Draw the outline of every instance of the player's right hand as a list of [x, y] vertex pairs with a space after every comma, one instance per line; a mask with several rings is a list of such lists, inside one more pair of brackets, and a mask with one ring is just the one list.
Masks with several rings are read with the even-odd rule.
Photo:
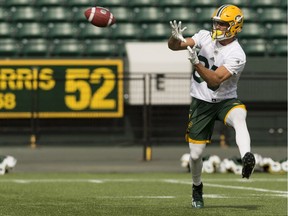
[[177, 25], [177, 21], [175, 19], [174, 21], [170, 21], [170, 23], [172, 31], [172, 37], [183, 42], [186, 42], [186, 40], [183, 36], [182, 34], [184, 30], [185, 31], [187, 27], [182, 28], [182, 26], [181, 28], [182, 23], [180, 20]]

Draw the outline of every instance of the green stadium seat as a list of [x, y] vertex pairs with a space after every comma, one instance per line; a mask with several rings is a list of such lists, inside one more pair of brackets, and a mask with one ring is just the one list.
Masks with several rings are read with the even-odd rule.
[[142, 35], [141, 29], [141, 25], [132, 23], [121, 23], [119, 24], [114, 24], [111, 28], [112, 32], [111, 33], [111, 37], [113, 37], [115, 39], [121, 39], [125, 40], [130, 39], [137, 39], [141, 37]]
[[283, 8], [287, 8], [287, 0], [280, 0], [280, 7]]
[[274, 40], [271, 42], [269, 42], [269, 54], [272, 56], [287, 56], [287, 39], [282, 39], [278, 40]]
[[[184, 24], [183, 27], [185, 26], [188, 28], [183, 32], [183, 36], [186, 37], [190, 37], [199, 31], [199, 30], [204, 29], [205, 29], [205, 26], [201, 25], [203, 24], [193, 23], [187, 23], [189, 24]], [[211, 28], [211, 25], [208, 26]], [[208, 30], [210, 30], [209, 28]]]
[[101, 5], [102, 7], [106, 7], [108, 8], [118, 6], [122, 6], [124, 7], [128, 4], [126, 3], [131, 1], [132, 2], [131, 0], [109, 0], [105, 1], [107, 0], [103, 1], [102, 0]]
[[74, 25], [72, 23], [68, 23], [69, 22], [65, 23], [56, 23], [50, 24], [48, 29], [47, 32], [47, 37], [50, 38], [75, 38], [77, 37], [79, 28], [78, 28]]
[[13, 39], [9, 38], [10, 39], [1, 39], [0, 42], [0, 56], [3, 58], [16, 57], [20, 48], [20, 46], [18, 40]]
[[3, 7], [0, 7], [0, 21], [5, 21], [3, 22], [8, 21], [9, 21], [10, 17], [10, 16], [7, 15], [11, 14], [10, 11]]
[[260, 8], [262, 9], [258, 9], [258, 14], [259, 20], [260, 22], [269, 23], [283, 22], [287, 22], [287, 13], [286, 9], [278, 8]]
[[73, 15], [71, 20], [74, 22], [86, 22], [84, 23], [88, 22], [84, 14], [85, 10], [89, 7], [82, 6], [80, 7], [73, 7], [72, 11]]
[[267, 41], [263, 39], [250, 39], [248, 40], [242, 40], [240, 41], [242, 45], [244, 52], [245, 50], [246, 55], [251, 56], [264, 56], [268, 54], [267, 49], [266, 44], [267, 46]]
[[40, 39], [35, 39], [25, 40], [23, 43], [22, 48], [20, 52], [21, 52], [20, 54], [24, 56], [45, 56], [49, 55], [49, 52], [50, 42], [44, 39], [42, 39], [38, 38]]
[[135, 0], [131, 1], [127, 1], [127, 6], [134, 8], [137, 7], [149, 7], [156, 6], [157, 0]]
[[217, 2], [218, 1], [212, 0], [194, 0], [192, 1], [188, 1], [188, 6], [191, 7], [195, 8], [198, 7], [202, 7], [200, 8], [207, 7], [214, 7], [214, 10], [218, 7]]
[[71, 17], [73, 13], [70, 12], [70, 11], [63, 7], [47, 7], [49, 8], [44, 7], [43, 9], [42, 7], [42, 14], [41, 21], [46, 22], [65, 22], [70, 21], [72, 17]]
[[68, 6], [73, 7], [88, 7], [86, 8], [93, 6], [91, 3], [91, 0], [68, 0], [67, 3]]
[[136, 8], [135, 11], [135, 22], [144, 23], [156, 22], [158, 23], [162, 21], [164, 14], [164, 10], [160, 9], [156, 7], [145, 7], [141, 8]]
[[59, 40], [57, 40], [53, 43], [51, 53], [52, 56], [71, 57], [71, 56], [75, 57], [80, 56], [82, 55], [84, 46], [83, 45], [81, 42], [81, 41], [74, 39], [66, 39], [64, 40], [57, 41]]
[[278, 5], [279, 5], [280, 1], [281, 0], [252, 0], [254, 1], [250, 1], [248, 4], [248, 6], [255, 7], [253, 8], [269, 7], [274, 7]]
[[16, 7], [11, 10], [11, 21], [16, 22], [31, 22], [39, 20], [41, 13], [38, 9], [37, 9], [33, 7], [27, 6], [25, 7]]
[[235, 5], [241, 8], [239, 9], [242, 9], [242, 7], [247, 7], [248, 5], [248, 0], [218, 0], [218, 6], [220, 6], [226, 4], [230, 4]]
[[10, 7], [14, 6], [18, 7], [19, 6], [28, 6], [33, 5], [33, 1], [29, 0], [6, 0], [6, 1], [4, 0], [4, 3], [6, 7]]
[[170, 27], [168, 23], [166, 24], [158, 23], [156, 24], [152, 24], [146, 25], [143, 29], [143, 39], [148, 40], [166, 40], [170, 37], [171, 33], [171, 31]]
[[187, 6], [188, 2], [188, 0], [158, 0], [156, 4], [157, 4], [158, 7], [183, 7]]
[[256, 38], [265, 37], [265, 26], [264, 24], [252, 23], [245, 23], [243, 27], [242, 32], [239, 33], [239, 37], [242, 38]]
[[286, 40], [288, 35], [287, 32], [287, 23], [276, 23], [272, 24], [267, 24], [266, 28], [267, 30], [266, 36], [273, 39], [282, 39], [280, 38], [285, 39], [286, 37]]
[[[51, 7], [60, 6], [64, 6], [65, 1], [61, 0], [63, 1], [59, 0], [61, 1], [57, 0], [36, 0], [34, 4], [35, 6], [42, 7]], [[70, 0], [67, 2], [72, 1]]]
[[244, 27], [246, 23], [251, 22], [258, 22], [259, 19], [257, 15], [257, 11], [254, 9], [249, 8], [245, 7], [246, 8], [241, 8], [242, 11], [244, 15]]
[[32, 23], [27, 23], [19, 24], [17, 28], [17, 34], [14, 36], [20, 39], [21, 38], [38, 38], [45, 37], [46, 33], [46, 25], [44, 25], [38, 22], [30, 22]]
[[10, 38], [14, 36], [14, 32], [13, 30], [15, 29], [14, 25], [9, 24], [11, 23], [5, 22], [1, 22], [0, 25], [0, 38]]
[[214, 14], [215, 9], [214, 7], [211, 7], [207, 8], [197, 8], [196, 11], [196, 17], [195, 22], [206, 23], [211, 23], [211, 19], [213, 12]]
[[133, 9], [126, 7], [112, 7], [108, 9], [112, 12], [116, 19], [116, 22], [133, 22], [134, 17], [134, 13]]
[[115, 43], [114, 44], [111, 40], [103, 39], [101, 40], [90, 40], [86, 41], [84, 50], [83, 54], [86, 56], [107, 57], [112, 57], [116, 55], [118, 49]]
[[91, 39], [96, 38], [107, 38], [111, 36], [111, 28], [98, 28], [89, 23], [87, 23], [87, 24], [81, 23], [79, 27], [79, 37], [84, 39], [88, 39], [91, 38]]
[[165, 14], [163, 18], [163, 21], [168, 22], [172, 20], [182, 21], [182, 23], [184, 22], [188, 22], [188, 23], [192, 22], [196, 20], [197, 16], [194, 10], [190, 8], [186, 7], [182, 7], [176, 8], [176, 7], [174, 8], [166, 8], [165, 10]]

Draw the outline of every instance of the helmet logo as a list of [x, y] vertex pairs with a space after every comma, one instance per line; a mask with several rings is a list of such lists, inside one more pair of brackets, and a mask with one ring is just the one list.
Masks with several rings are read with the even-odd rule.
[[241, 23], [243, 18], [243, 16], [239, 15], [238, 14], [235, 18], [235, 20], [237, 23]]

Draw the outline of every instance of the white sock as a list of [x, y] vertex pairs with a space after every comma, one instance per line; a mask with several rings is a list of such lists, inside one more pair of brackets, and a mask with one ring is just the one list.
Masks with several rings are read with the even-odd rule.
[[199, 186], [201, 184], [202, 180], [201, 181], [202, 168], [203, 164], [202, 157], [203, 150], [205, 149], [206, 145], [207, 144], [197, 144], [189, 143], [190, 153], [190, 164], [192, 177], [192, 181], [195, 186]]
[[240, 153], [242, 159], [246, 153], [251, 151], [251, 145], [250, 147], [251, 142], [249, 132], [246, 123], [246, 118], [247, 112], [245, 109], [241, 108], [235, 108], [229, 113], [227, 118], [226, 121], [227, 124], [232, 126], [235, 130], [236, 136], [236, 142], [238, 146]]

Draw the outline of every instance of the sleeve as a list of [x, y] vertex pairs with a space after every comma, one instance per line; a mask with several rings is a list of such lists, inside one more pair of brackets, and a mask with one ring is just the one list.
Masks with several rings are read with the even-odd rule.
[[207, 34], [211, 34], [206, 30], [200, 30], [200, 31], [192, 36], [193, 41], [194, 39], [195, 45], [196, 47], [200, 49], [201, 49], [202, 45], [202, 41], [207, 37]]
[[223, 66], [233, 75], [236, 74], [241, 73], [244, 69], [246, 62], [246, 57], [244, 52], [232, 52], [234, 53], [230, 53], [227, 58], [225, 58]]

